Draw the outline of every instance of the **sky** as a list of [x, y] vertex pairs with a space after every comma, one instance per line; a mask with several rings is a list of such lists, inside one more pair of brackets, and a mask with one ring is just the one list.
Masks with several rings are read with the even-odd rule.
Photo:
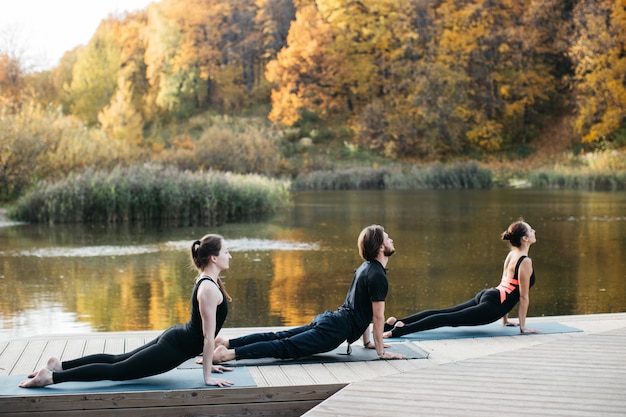
[[26, 67], [30, 67], [34, 70], [44, 70], [57, 66], [64, 53], [80, 45], [86, 45], [94, 34], [100, 22], [112, 13], [120, 13], [145, 9], [151, 3], [158, 0], [0, 0], [0, 51], [7, 51], [16, 53]]

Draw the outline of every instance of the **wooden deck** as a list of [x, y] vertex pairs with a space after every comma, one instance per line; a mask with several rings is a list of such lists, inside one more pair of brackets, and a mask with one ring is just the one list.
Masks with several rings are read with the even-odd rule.
[[[175, 416], [241, 415], [326, 416], [490, 416], [626, 416], [626, 313], [614, 314], [529, 318], [529, 327], [536, 321], [555, 321], [584, 331], [575, 333], [551, 334], [486, 338], [422, 341], [415, 343], [431, 355], [426, 359], [248, 367], [257, 387], [237, 387], [180, 391], [154, 391], [44, 396], [0, 396], [0, 416]], [[0, 341], [0, 375], [24, 375], [41, 367], [49, 356], [54, 355], [66, 359], [97, 352], [117, 353], [131, 350], [152, 338], [160, 332], [133, 332], [51, 336]], [[222, 329], [223, 336], [233, 337], [262, 329]]]

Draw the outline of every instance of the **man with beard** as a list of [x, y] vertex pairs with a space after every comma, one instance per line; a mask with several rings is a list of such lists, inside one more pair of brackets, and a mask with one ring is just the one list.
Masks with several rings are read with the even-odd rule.
[[[384, 230], [382, 226], [372, 225], [363, 229], [358, 238], [358, 251], [364, 261], [356, 271], [344, 304], [335, 311], [327, 311], [315, 317], [310, 324], [284, 331], [253, 334], [230, 340], [216, 339], [216, 348], [213, 357], [214, 363], [226, 362], [234, 359], [238, 360], [270, 357], [284, 359], [296, 359], [330, 351], [347, 341], [348, 347], [362, 335], [364, 347], [376, 349], [379, 359], [403, 359], [404, 355], [385, 351], [383, 339], [385, 298], [388, 292], [388, 285], [385, 268], [389, 258], [395, 251], [393, 241]], [[374, 342], [370, 340], [369, 324], [373, 322]]]

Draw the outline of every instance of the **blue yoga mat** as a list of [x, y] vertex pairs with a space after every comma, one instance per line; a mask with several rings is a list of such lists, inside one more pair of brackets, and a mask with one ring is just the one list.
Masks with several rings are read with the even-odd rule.
[[[499, 321], [490, 324], [478, 326], [446, 327], [439, 328], [420, 332], [412, 333], [396, 338], [385, 339], [385, 341], [415, 341], [434, 340], [487, 337], [510, 336], [519, 336], [524, 337], [528, 334], [521, 334], [518, 327], [511, 327], [503, 326]], [[555, 322], [539, 322], [535, 323], [527, 323], [527, 327], [539, 330], [544, 334], [581, 332], [582, 330]]]
[[[175, 390], [206, 389], [221, 388], [216, 386], [206, 386], [203, 381], [202, 368], [195, 369], [175, 369], [162, 374], [134, 380], [124, 381], [67, 382], [40, 388], [21, 388], [17, 385], [28, 377], [23, 375], [0, 376], [0, 396], [26, 396], [59, 395], [91, 393], [141, 391], [164, 390], [168, 391]], [[233, 387], [257, 387], [255, 382], [246, 367], [238, 367], [232, 371], [214, 375], [234, 382]]]

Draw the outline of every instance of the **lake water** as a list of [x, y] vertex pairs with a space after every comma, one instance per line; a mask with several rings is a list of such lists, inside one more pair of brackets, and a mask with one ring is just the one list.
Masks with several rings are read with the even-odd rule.
[[295, 325], [306, 323], [318, 313], [336, 308], [343, 302], [355, 268], [360, 264], [355, 242], [362, 227], [374, 223], [383, 225], [394, 240], [397, 252], [388, 262], [390, 291], [386, 304], [386, 315], [403, 315], [427, 308], [448, 306], [466, 300], [482, 288], [498, 285], [508, 246], [499, 236], [510, 223], [522, 216], [535, 228], [538, 242], [530, 250], [538, 280], [530, 295], [529, 316], [626, 312], [626, 193], [517, 190], [498, 189], [485, 191], [352, 191], [297, 193], [292, 211], [264, 222], [232, 224], [214, 228], [145, 228], [133, 226], [73, 225], [16, 225], [0, 222], [0, 339], [59, 333], [164, 329], [172, 324], [186, 322], [189, 315], [189, 300], [195, 276], [189, 261], [190, 242], [211, 231], [224, 235], [232, 252], [231, 268], [222, 275], [233, 299], [225, 327]]

